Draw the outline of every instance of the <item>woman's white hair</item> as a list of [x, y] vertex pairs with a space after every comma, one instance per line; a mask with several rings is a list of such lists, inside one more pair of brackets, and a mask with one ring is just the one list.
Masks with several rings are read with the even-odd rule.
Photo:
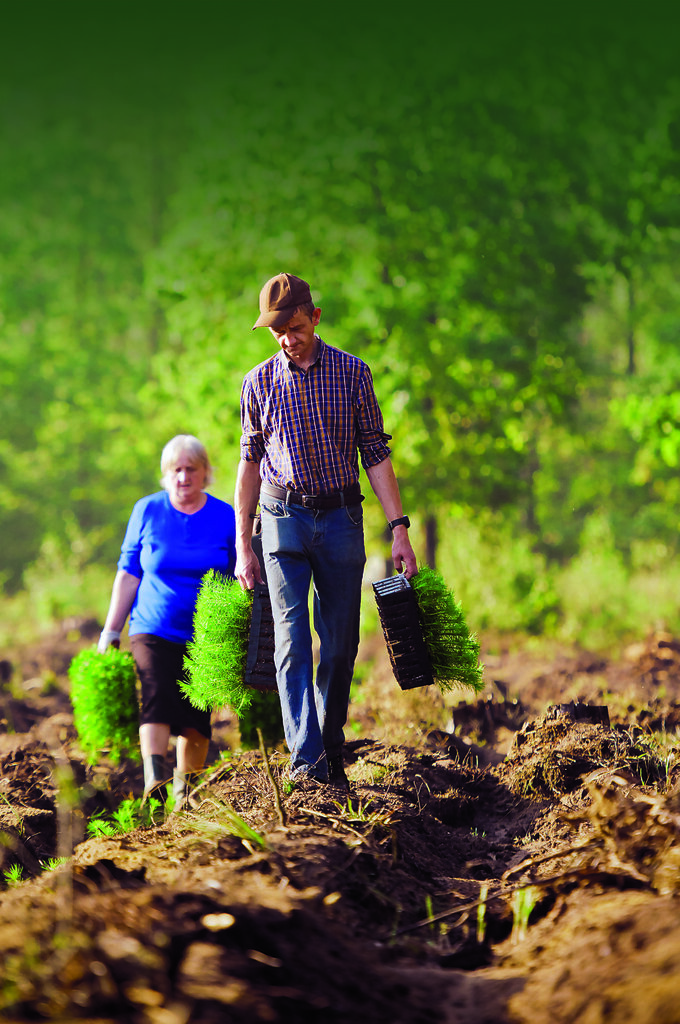
[[192, 435], [177, 435], [167, 442], [162, 451], [160, 465], [162, 477], [161, 484], [166, 490], [168, 482], [167, 477], [172, 466], [182, 453], [187, 453], [193, 461], [203, 466], [206, 472], [205, 486], [209, 485], [213, 479], [213, 470], [205, 447], [199, 439]]

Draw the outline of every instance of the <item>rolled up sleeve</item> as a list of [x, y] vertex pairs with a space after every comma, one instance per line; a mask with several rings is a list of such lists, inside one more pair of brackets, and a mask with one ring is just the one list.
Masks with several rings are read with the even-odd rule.
[[374, 388], [372, 376], [369, 367], [364, 364], [359, 385], [356, 409], [357, 444], [363, 468], [369, 468], [385, 460], [391, 453], [391, 449], [387, 443], [392, 437], [383, 430], [383, 419]]
[[249, 462], [260, 462], [264, 454], [265, 447], [259, 408], [251, 381], [245, 377], [242, 387], [240, 404], [241, 408], [241, 426], [242, 432], [240, 442], [240, 459]]

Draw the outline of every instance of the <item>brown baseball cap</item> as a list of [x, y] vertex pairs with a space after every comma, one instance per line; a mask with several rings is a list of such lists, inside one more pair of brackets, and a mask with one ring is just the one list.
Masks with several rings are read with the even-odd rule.
[[274, 328], [284, 326], [292, 318], [299, 307], [313, 301], [311, 295], [310, 288], [306, 281], [287, 273], [281, 273], [267, 281], [261, 290], [259, 300], [260, 314], [252, 329], [263, 326]]

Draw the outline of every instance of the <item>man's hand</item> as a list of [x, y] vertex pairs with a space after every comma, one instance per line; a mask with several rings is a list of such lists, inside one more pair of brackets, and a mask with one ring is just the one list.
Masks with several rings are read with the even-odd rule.
[[392, 548], [392, 556], [396, 572], [401, 573], [402, 569], [407, 580], [417, 573], [417, 562], [415, 553], [411, 545], [408, 534], [408, 529], [404, 526], [398, 526], [394, 528]]
[[256, 583], [263, 584], [263, 580], [258, 559], [251, 548], [237, 552], [237, 559], [234, 572], [243, 590], [250, 590], [254, 589]]
[[260, 487], [259, 463], [241, 460], [238, 467], [234, 503], [236, 518], [236, 564], [234, 573], [243, 590], [253, 590], [256, 583], [263, 583], [259, 562], [252, 548], [253, 521], [258, 502]]
[[[369, 481], [380, 502], [388, 523], [403, 516], [402, 508], [398, 485], [391, 461], [388, 456], [381, 462], [366, 469]], [[393, 533], [392, 554], [395, 570], [399, 573], [403, 571], [408, 580], [417, 573], [417, 560], [408, 536], [408, 528], [404, 525], [394, 526]]]

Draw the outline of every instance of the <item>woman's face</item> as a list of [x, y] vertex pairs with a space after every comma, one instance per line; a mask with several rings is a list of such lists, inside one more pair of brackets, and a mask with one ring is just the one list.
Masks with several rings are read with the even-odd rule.
[[206, 482], [206, 469], [201, 463], [196, 461], [190, 453], [185, 451], [181, 451], [170, 465], [166, 473], [166, 484], [172, 504], [179, 508], [194, 505], [199, 501]]

